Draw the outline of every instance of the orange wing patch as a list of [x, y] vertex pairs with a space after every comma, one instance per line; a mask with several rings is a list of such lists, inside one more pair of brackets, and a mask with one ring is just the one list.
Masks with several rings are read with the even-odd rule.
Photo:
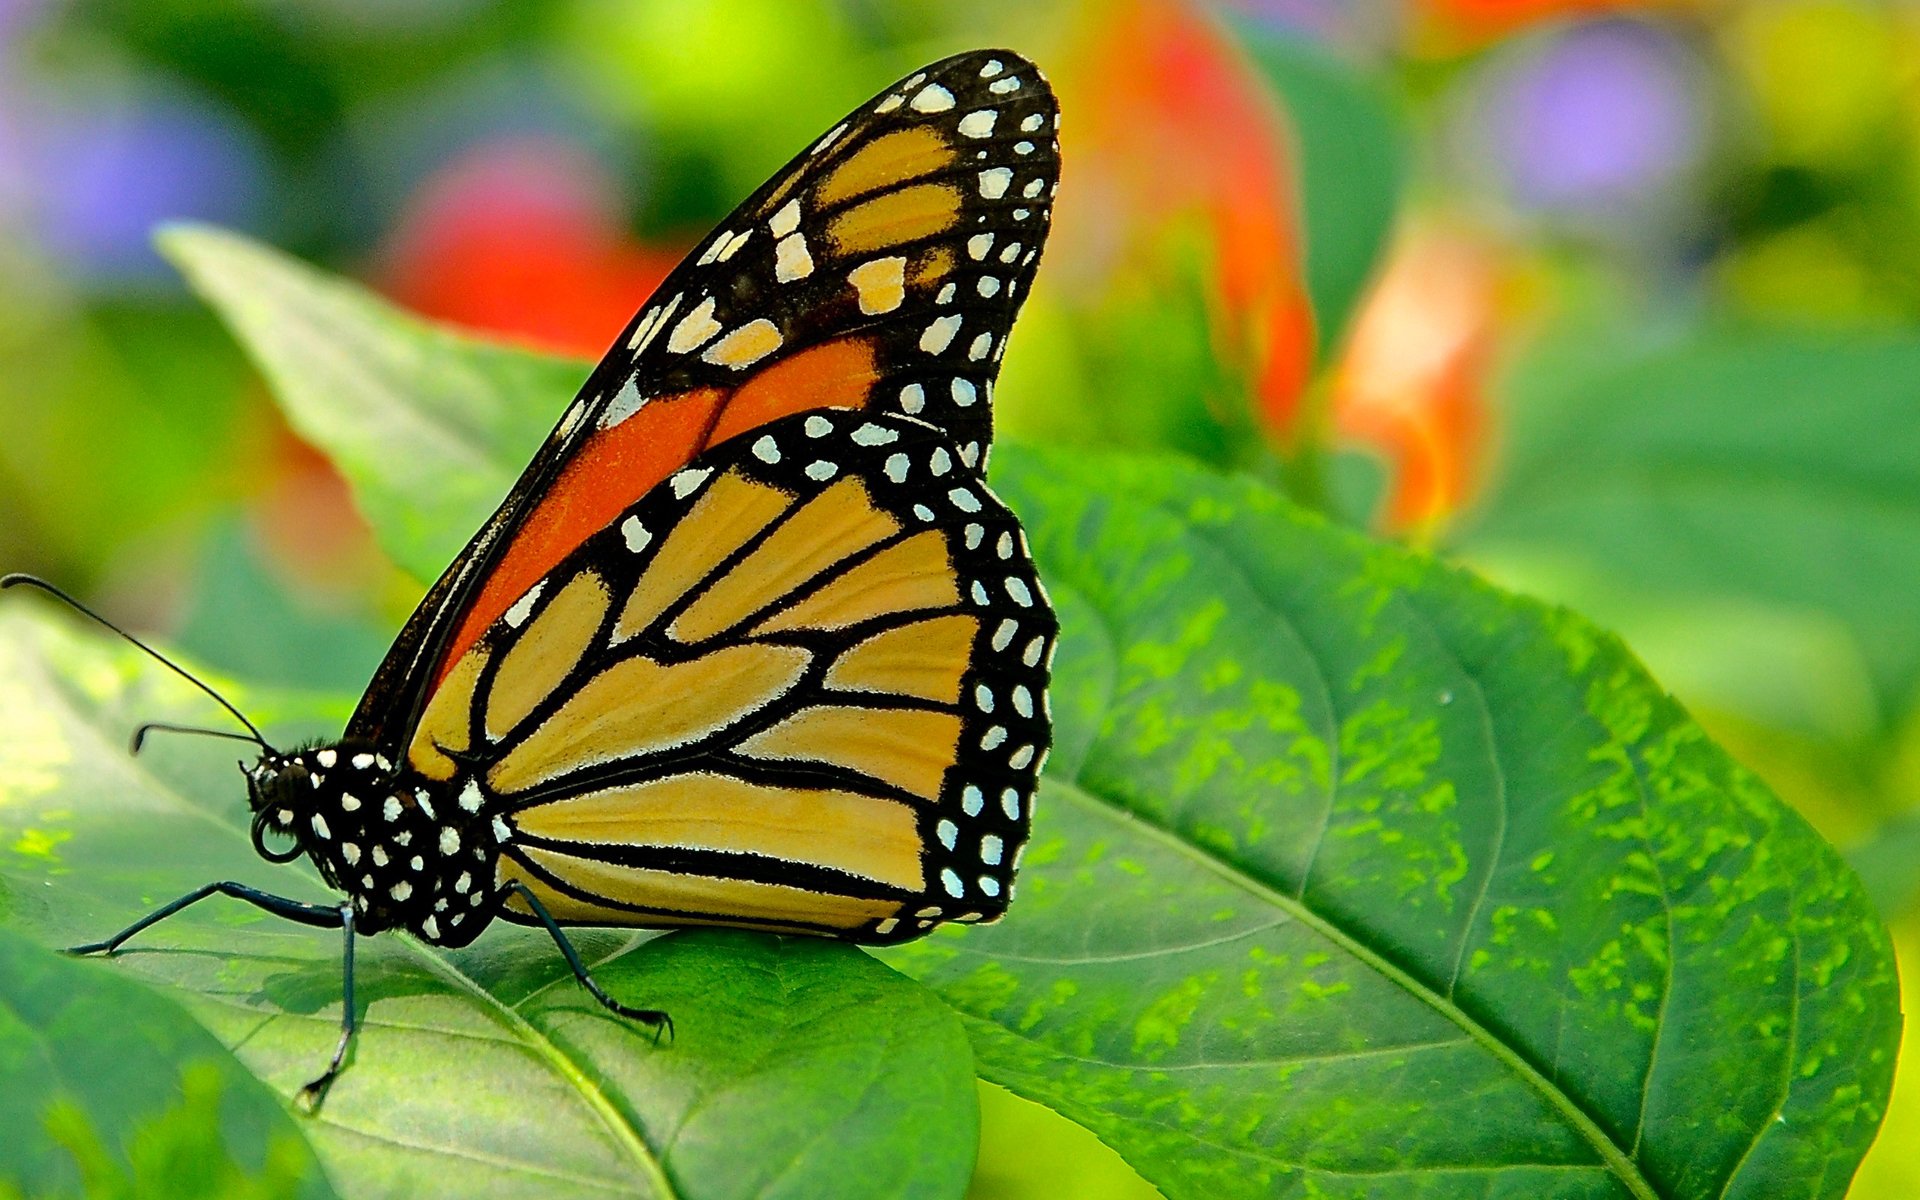
[[785, 415], [828, 407], [863, 408], [879, 375], [872, 342], [864, 338], [843, 338], [792, 353], [752, 375], [734, 393], [721, 412], [708, 438], [708, 444], [719, 444], [743, 432], [764, 426]]

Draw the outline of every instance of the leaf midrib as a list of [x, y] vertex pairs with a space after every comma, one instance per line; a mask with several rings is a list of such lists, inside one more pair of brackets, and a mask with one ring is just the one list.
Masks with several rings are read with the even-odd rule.
[[[533, 1025], [442, 956], [402, 932], [390, 931], [395, 941], [456, 988], [467, 992], [484, 1007], [491, 1008], [504, 1026], [519, 1036], [516, 1043], [530, 1050], [578, 1094], [647, 1177], [656, 1194], [666, 1200], [679, 1200], [679, 1194], [665, 1173], [663, 1165], [639, 1132], [597, 1084]], [[27, 641], [18, 644], [30, 649], [39, 671], [44, 692], [59, 698], [69, 716], [97, 742], [106, 743], [105, 733], [65, 691], [39, 643]], [[135, 760], [131, 772], [154, 794], [181, 811], [211, 824], [227, 837], [241, 838], [239, 831], [192, 802]], [[320, 882], [303, 866], [291, 870], [315, 883]]]
[[1053, 780], [1053, 790], [1070, 796], [1076, 803], [1102, 814], [1129, 813], [1135, 830], [1302, 923], [1461, 1029], [1465, 1035], [1540, 1094], [1592, 1146], [1604, 1164], [1638, 1200], [1664, 1200], [1607, 1132], [1572, 1098], [1481, 1023], [1407, 971], [1307, 905], [1249, 875], [1245, 871], [1135, 813], [1117, 801], [1106, 799], [1075, 782]]

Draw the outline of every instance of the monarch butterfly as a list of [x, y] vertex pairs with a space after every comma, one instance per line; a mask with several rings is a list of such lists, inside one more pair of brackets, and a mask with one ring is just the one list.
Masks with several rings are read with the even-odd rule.
[[397, 638], [337, 743], [281, 752], [213, 689], [199, 684], [249, 730], [261, 753], [246, 775], [255, 850], [274, 863], [307, 856], [342, 900], [313, 905], [229, 881], [210, 883], [77, 953], [111, 952], [140, 931], [215, 893], [345, 935], [342, 1029], [328, 1068], [301, 1093], [311, 1106], [339, 1073], [354, 1034], [354, 936], [399, 929], [443, 948], [467, 945], [496, 917], [546, 928], [580, 982], [608, 1009], [670, 1032], [667, 1014], [620, 1004], [594, 981], [560, 927], [721, 924], [885, 943], [915, 938], [940, 923], [992, 920], [1006, 910], [1050, 733], [1046, 694], [1057, 626], [1016, 517], [985, 486], [994, 378], [1048, 228], [1058, 175], [1057, 106], [1038, 70], [1021, 56], [995, 49], [953, 56], [899, 81], [833, 127], [747, 199], [633, 317], [500, 506], [434, 585]]

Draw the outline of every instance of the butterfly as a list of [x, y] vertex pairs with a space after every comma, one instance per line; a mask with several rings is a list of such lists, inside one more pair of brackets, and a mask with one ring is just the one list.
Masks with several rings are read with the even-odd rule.
[[828, 131], [738, 207], [634, 315], [506, 497], [407, 620], [337, 743], [280, 752], [210, 687], [261, 748], [246, 774], [255, 850], [274, 863], [306, 857], [341, 899], [311, 904], [226, 880], [205, 885], [80, 953], [104, 952], [208, 895], [237, 897], [285, 919], [344, 932], [344, 1015], [332, 1061], [302, 1095], [315, 1104], [342, 1067], [354, 1030], [354, 937], [399, 929], [437, 947], [465, 946], [496, 918], [545, 928], [590, 994], [611, 1010], [667, 1031], [668, 1014], [615, 1001], [589, 974], [561, 927], [726, 925], [890, 944], [950, 922], [992, 921], [1007, 909], [1050, 734], [1046, 692], [1058, 627], [1017, 518], [985, 484], [995, 375], [1045, 240], [1058, 179], [1057, 104], [1036, 67], [1019, 55], [992, 49], [947, 58], [895, 83]]

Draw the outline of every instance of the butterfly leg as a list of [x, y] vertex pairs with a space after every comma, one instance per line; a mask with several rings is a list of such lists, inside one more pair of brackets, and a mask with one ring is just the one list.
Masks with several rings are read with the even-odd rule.
[[210, 896], [220, 894], [243, 900], [276, 916], [308, 925], [325, 928], [339, 928], [346, 919], [341, 908], [306, 903], [275, 895], [231, 881], [223, 881], [207, 884], [161, 907], [105, 940], [69, 948], [66, 953], [83, 956], [99, 953], [112, 953], [133, 936]]
[[343, 1009], [340, 1035], [328, 1067], [321, 1075], [304, 1086], [298, 1094], [298, 1099], [309, 1113], [317, 1110], [327, 1090], [340, 1072], [357, 1028], [354, 988], [355, 932], [353, 910], [349, 903], [341, 903], [336, 911], [343, 933]]
[[342, 929], [344, 936], [344, 978], [342, 1030], [327, 1070], [300, 1090], [299, 1099], [311, 1111], [316, 1108], [325, 1091], [340, 1071], [357, 1026], [354, 993], [354, 928], [352, 907], [345, 903], [335, 906], [306, 903], [268, 893], [231, 881], [212, 882], [159, 908], [106, 940], [69, 948], [67, 952], [74, 955], [111, 954], [130, 938], [215, 893], [244, 900], [274, 915], [310, 926]]
[[614, 999], [594, 980], [570, 941], [536, 895], [522, 883], [515, 882], [508, 885], [510, 890], [518, 894], [551, 936], [578, 980], [600, 1004], [615, 1013], [641, 1022], [654, 1028], [656, 1045], [663, 1036], [671, 1040], [674, 1025], [666, 1012], [658, 1010], [631, 1008]]

